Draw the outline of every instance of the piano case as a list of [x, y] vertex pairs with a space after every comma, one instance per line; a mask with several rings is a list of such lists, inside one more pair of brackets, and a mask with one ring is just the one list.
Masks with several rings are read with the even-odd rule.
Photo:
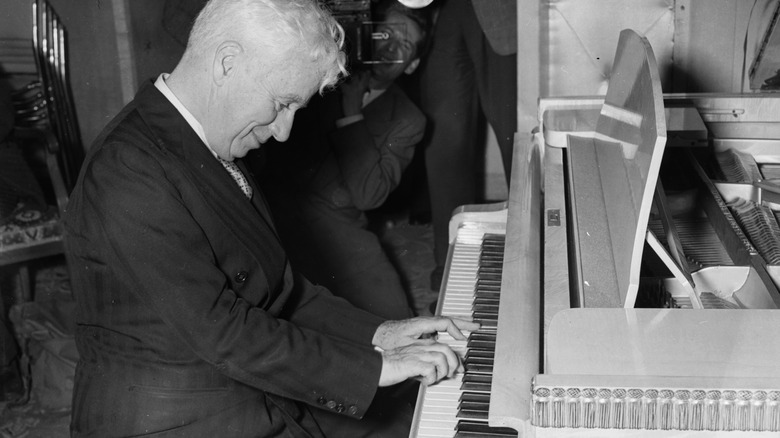
[[[439, 313], [483, 320], [467, 295], [481, 285], [479, 266], [460, 267], [479, 263], [480, 242], [493, 234], [503, 235], [503, 266], [496, 323], [485, 316], [483, 326], [492, 327], [495, 344], [489, 371], [479, 367], [454, 382], [442, 382], [450, 399], [473, 390], [460, 382], [480, 381], [474, 391], [486, 390], [490, 397], [487, 415], [468, 413], [469, 420], [458, 419], [458, 404], [430, 408], [439, 385], [421, 389], [412, 436], [490, 436], [517, 433], [521, 436], [776, 436], [780, 430], [780, 345], [769, 338], [780, 329], [776, 267], [759, 252], [754, 237], [735, 216], [735, 198], [741, 197], [774, 211], [777, 189], [770, 181], [729, 182], [718, 164], [727, 150], [764, 151], [753, 155], [758, 167], [772, 169], [772, 152], [780, 143], [780, 99], [774, 95], [662, 95], [659, 69], [650, 40], [635, 31], [621, 31], [606, 96], [541, 99], [535, 123], [539, 127], [530, 145], [518, 135], [508, 203], [475, 209], [464, 206], [451, 222], [451, 253], [440, 298]], [[692, 249], [678, 205], [692, 195], [694, 207], [681, 210], [716, 231], [716, 248]], [[666, 176], [680, 170], [692, 186], [667, 184]], [[715, 257], [697, 260], [698, 255], [722, 254], [728, 261]], [[644, 286], [647, 271], [661, 274]], [[470, 346], [456, 346], [467, 357]], [[670, 160], [674, 172], [664, 170]]]

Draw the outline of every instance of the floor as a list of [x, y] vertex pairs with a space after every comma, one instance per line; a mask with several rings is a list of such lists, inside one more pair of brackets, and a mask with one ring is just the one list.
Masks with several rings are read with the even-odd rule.
[[[430, 225], [411, 225], [405, 216], [396, 214], [378, 219], [377, 228], [388, 253], [396, 264], [408, 288], [410, 299], [419, 315], [430, 315], [429, 304], [436, 299], [437, 293], [430, 289], [429, 275], [434, 266], [432, 251], [432, 229]], [[68, 438], [69, 410], [45, 408], [33, 397], [29, 402], [15, 405], [11, 403], [0, 401], [0, 438]], [[69, 285], [63, 261], [55, 260], [37, 271], [36, 278], [36, 298], [50, 298], [69, 291]]]

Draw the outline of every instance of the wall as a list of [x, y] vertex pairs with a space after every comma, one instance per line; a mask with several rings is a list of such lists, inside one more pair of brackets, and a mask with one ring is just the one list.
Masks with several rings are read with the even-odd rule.
[[[750, 66], [757, 42], [762, 38], [769, 12], [777, 0], [518, 0], [519, 45], [518, 68], [518, 109], [520, 138], [529, 138], [531, 129], [536, 125], [537, 96], [592, 94], [603, 92], [620, 28], [632, 27], [649, 34], [663, 69], [665, 92], [730, 92], [749, 91], [745, 72]], [[89, 145], [105, 124], [134, 95], [139, 82], [173, 68], [183, 48], [160, 24], [166, 0], [50, 0], [68, 31], [70, 74], [78, 119], [85, 145]], [[0, 39], [31, 40], [31, 0], [4, 0], [0, 17]], [[495, 156], [487, 156], [485, 173], [488, 180], [500, 183], [503, 176]], [[485, 198], [494, 199], [502, 196], [489, 188]], [[487, 154], [497, 154], [497, 149], [488, 139]]]
[[[659, 67], [664, 93], [683, 92], [750, 93], [748, 72], [778, 0], [518, 0], [518, 131], [521, 141], [530, 142], [530, 132], [537, 124], [537, 101], [539, 97], [558, 96], [596, 95], [605, 93], [620, 29], [631, 28], [645, 35], [653, 47]], [[496, 174], [501, 173], [500, 165], [486, 169], [487, 177], [497, 181]], [[498, 153], [488, 144], [488, 153]]]
[[[141, 81], [154, 77], [160, 73], [171, 71], [183, 51], [183, 47], [161, 27], [164, 0], [49, 0], [67, 30], [68, 56], [71, 87], [75, 101], [77, 118], [86, 150], [105, 125], [134, 95]], [[34, 62], [32, 56], [32, 0], [3, 0], [3, 6], [0, 15], [0, 51], [9, 51], [12, 44], [14, 52], [27, 48], [29, 64], [34, 72]], [[20, 86], [35, 77], [31, 74], [23, 75], [16, 74], [12, 79], [14, 86]]]

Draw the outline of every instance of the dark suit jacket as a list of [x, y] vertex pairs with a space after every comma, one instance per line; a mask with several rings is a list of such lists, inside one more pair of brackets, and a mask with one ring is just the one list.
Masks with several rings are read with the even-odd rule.
[[148, 83], [97, 139], [85, 162], [66, 214], [67, 247], [74, 276], [78, 328], [76, 338], [82, 361], [78, 364], [71, 426], [75, 435], [111, 436], [161, 432], [185, 436], [303, 436], [316, 431], [304, 403], [361, 418], [373, 397], [381, 368], [381, 357], [370, 345], [380, 320], [292, 274], [258, 187], [251, 203], [174, 107], [153, 85]]

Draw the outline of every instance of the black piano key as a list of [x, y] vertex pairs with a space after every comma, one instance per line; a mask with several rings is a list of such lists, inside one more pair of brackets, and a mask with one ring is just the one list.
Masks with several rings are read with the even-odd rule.
[[467, 372], [473, 373], [492, 374], [493, 370], [493, 364], [474, 362], [469, 363], [464, 363], [464, 367]]
[[517, 433], [513, 428], [491, 427], [485, 422], [466, 420], [462, 420], [457, 423], [455, 437], [460, 438], [496, 438], [517, 437]]
[[494, 290], [500, 292], [501, 283], [500, 278], [498, 280], [492, 279], [482, 278], [478, 278], [476, 284], [476, 290], [478, 291], [482, 289], [489, 290]]
[[495, 289], [487, 287], [480, 287], [475, 290], [475, 297], [499, 299], [500, 295], [500, 290]]
[[493, 351], [484, 351], [477, 353], [472, 352], [474, 351], [468, 351], [465, 355], [464, 360], [468, 359], [474, 363], [481, 363], [486, 364], [494, 362], [495, 354]]
[[458, 411], [456, 415], [457, 418], [481, 419], [488, 420], [489, 405], [489, 401], [480, 400], [464, 399], [462, 397], [458, 404]]
[[495, 319], [473, 318], [473, 321], [478, 323], [485, 329], [495, 330], [497, 327], [497, 319], [496, 319]]
[[469, 338], [469, 339], [480, 340], [486, 340], [491, 341], [489, 340], [495, 341], [496, 339], [496, 334], [492, 332], [487, 332], [480, 329], [470, 333]]
[[463, 376], [461, 386], [461, 390], [466, 391], [476, 391], [489, 393], [490, 391], [492, 376], [484, 374], [467, 372]]
[[476, 311], [472, 312], [472, 314], [473, 319], [482, 320], [486, 320], [497, 321], [498, 316], [496, 313], [490, 312], [485, 312]]
[[463, 376], [460, 389], [463, 391], [484, 392], [489, 394], [492, 380], [492, 376], [483, 374], [466, 372]]
[[481, 392], [475, 392], [465, 391], [460, 394], [459, 401], [465, 401], [476, 402], [489, 403], [490, 399], [490, 394], [485, 393]]
[[482, 297], [487, 298], [500, 299], [500, 285], [478, 285], [475, 289], [475, 297]]
[[503, 257], [493, 256], [482, 256], [479, 260], [477, 265], [478, 269], [486, 269], [496, 271], [500, 273], [503, 271], [504, 260]]
[[480, 304], [472, 307], [474, 314], [489, 314], [498, 315], [498, 306], [494, 305]]
[[491, 383], [468, 382], [468, 383], [464, 382], [461, 386], [461, 390], [475, 391], [479, 391], [487, 393], [490, 393]]
[[500, 282], [502, 277], [501, 273], [482, 272], [484, 273], [478, 273], [478, 283], [483, 282], [491, 281], [496, 282], [500, 285]]
[[479, 340], [475, 340], [473, 341], [467, 341], [467, 349], [473, 348], [477, 349], [486, 350], [495, 350], [495, 341]]
[[500, 300], [498, 297], [486, 296], [475, 296], [473, 303], [475, 305], [493, 305], [497, 306], [500, 304]]
[[466, 359], [472, 358], [479, 359], [493, 359], [495, 355], [495, 349], [488, 349], [476, 348], [472, 347], [468, 342], [467, 344], [467, 351], [465, 355]]
[[484, 356], [472, 354], [470, 351], [464, 359], [464, 363], [477, 364], [492, 365], [494, 362], [494, 356], [491, 354], [485, 354]]
[[471, 336], [467, 338], [467, 345], [471, 348], [480, 349], [495, 350], [495, 344], [496, 340], [495, 337], [492, 338], [484, 335], [492, 333], [496, 334], [494, 330], [480, 328], [480, 333], [483, 335], [477, 336]]

